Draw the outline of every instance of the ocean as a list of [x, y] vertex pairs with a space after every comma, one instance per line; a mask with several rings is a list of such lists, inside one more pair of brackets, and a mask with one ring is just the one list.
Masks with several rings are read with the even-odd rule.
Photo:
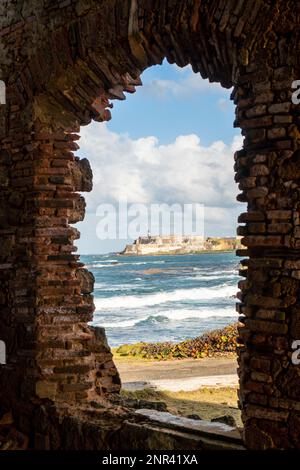
[[121, 256], [113, 254], [81, 256], [82, 260], [95, 277], [94, 299], [96, 308], [92, 325], [105, 327], [110, 346], [114, 347], [125, 343], [170, 341], [175, 342], [198, 336], [206, 331], [225, 326], [236, 321], [238, 316], [235, 310], [239, 260], [233, 252], [204, 254], [152, 256]]

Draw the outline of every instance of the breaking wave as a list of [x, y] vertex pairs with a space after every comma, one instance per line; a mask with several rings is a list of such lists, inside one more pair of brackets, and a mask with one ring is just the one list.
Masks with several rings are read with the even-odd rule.
[[229, 298], [235, 296], [237, 290], [236, 286], [222, 285], [224, 286], [212, 287], [208, 288], [204, 287], [187, 289], [179, 289], [168, 292], [160, 292], [153, 294], [149, 294], [142, 296], [131, 296], [129, 295], [95, 299], [96, 311], [106, 310], [139, 308], [172, 302], [176, 302], [194, 300], [208, 300], [224, 298]]
[[182, 309], [161, 311], [147, 316], [118, 321], [107, 321], [107, 318], [95, 315], [95, 324], [103, 327], [114, 328], [128, 328], [138, 326], [151, 326], [160, 323], [164, 323], [181, 320], [196, 319], [202, 319], [215, 317], [230, 318], [238, 316], [233, 307], [227, 308]]

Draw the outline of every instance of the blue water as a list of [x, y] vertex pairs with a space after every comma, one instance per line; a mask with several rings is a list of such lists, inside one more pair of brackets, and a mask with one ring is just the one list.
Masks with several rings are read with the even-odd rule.
[[238, 320], [235, 309], [238, 275], [237, 271], [239, 262], [234, 253], [215, 253], [213, 254], [129, 257], [119, 256], [114, 254], [82, 256], [82, 260], [93, 273], [96, 281], [94, 294], [96, 310], [92, 324], [105, 327], [110, 346], [141, 341], [178, 341], [197, 336], [205, 331], [225, 326]]

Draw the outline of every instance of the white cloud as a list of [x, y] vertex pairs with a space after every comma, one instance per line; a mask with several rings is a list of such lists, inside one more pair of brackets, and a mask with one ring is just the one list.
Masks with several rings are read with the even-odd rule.
[[[154, 79], [148, 82], [145, 82], [142, 89], [142, 93], [149, 96], [149, 94], [159, 99], [164, 99], [169, 96], [177, 98], [187, 98], [192, 96], [196, 93], [206, 93], [229, 94], [228, 90], [224, 90], [219, 83], [210, 83], [208, 79], [203, 79], [199, 73], [194, 73], [190, 65], [183, 68], [176, 66], [172, 66], [177, 76], [176, 79]], [[224, 107], [227, 101], [224, 97], [222, 103], [219, 99], [218, 106], [222, 105]]]
[[197, 202], [205, 205], [208, 216], [212, 214], [210, 210], [219, 211], [217, 217], [226, 218], [224, 210], [235, 211], [237, 206], [236, 200], [237, 188], [234, 180], [233, 163], [233, 152], [242, 146], [242, 137], [235, 136], [230, 146], [219, 140], [207, 147], [202, 146], [200, 138], [196, 134], [178, 136], [174, 141], [166, 145], [160, 145], [158, 139], [152, 136], [135, 140], [124, 134], [120, 135], [109, 130], [105, 124], [94, 123], [86, 128], [82, 128], [80, 146], [80, 155], [89, 158], [94, 174], [94, 188], [91, 194], [85, 194], [88, 212], [95, 212], [98, 205], [104, 202], [116, 202], [127, 199], [129, 203], [186, 203]]

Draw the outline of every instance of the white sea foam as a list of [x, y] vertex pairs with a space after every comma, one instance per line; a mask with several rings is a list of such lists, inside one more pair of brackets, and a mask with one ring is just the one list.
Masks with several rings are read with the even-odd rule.
[[194, 276], [186, 277], [183, 279], [188, 280], [202, 280], [200, 281], [213, 280], [225, 279], [227, 280], [232, 279], [236, 279], [239, 277], [237, 273], [235, 274], [228, 274], [224, 273], [223, 275], [212, 274], [212, 275], [197, 274]]
[[119, 264], [124, 265], [141, 265], [158, 264], [165, 264], [165, 260], [153, 261], [149, 260], [151, 261], [141, 261], [123, 262], [123, 261]]
[[105, 310], [126, 309], [157, 305], [172, 302], [178, 302], [187, 300], [207, 300], [224, 298], [225, 299], [234, 296], [237, 290], [236, 286], [222, 285], [224, 286], [212, 287], [208, 288], [204, 287], [185, 289], [179, 289], [168, 292], [160, 292], [153, 294], [149, 294], [141, 296], [134, 296], [130, 295], [126, 296], [118, 296], [106, 298], [96, 298], [95, 301], [96, 311]]
[[143, 323], [147, 323], [151, 324], [156, 323], [163, 323], [165, 320], [170, 322], [174, 321], [190, 319], [202, 319], [216, 317], [229, 318], [233, 318], [238, 315], [232, 307], [227, 307], [225, 308], [209, 308], [168, 310], [159, 312], [146, 316], [113, 322], [113, 321], [107, 322], [107, 318], [96, 315], [94, 321], [95, 325], [99, 325], [103, 327], [116, 328], [128, 328], [136, 326]]
[[230, 307], [224, 308], [213, 308], [185, 309], [171, 310], [163, 311], [154, 315], [154, 316], [159, 315], [163, 316], [167, 318], [172, 321], [177, 320], [182, 320], [192, 318], [199, 318], [222, 317], [236, 317], [237, 314], [234, 308]]
[[238, 274], [238, 270], [236, 268], [232, 269], [228, 269], [218, 270], [206, 267], [193, 267], [193, 271], [195, 271], [199, 272], [204, 275], [208, 275], [213, 274], [211, 275], [225, 276], [233, 274], [237, 275]]
[[109, 268], [118, 264], [116, 261], [116, 264], [112, 263], [108, 264], [107, 262], [106, 264], [100, 263], [88, 264], [87, 263], [86, 268], [90, 269], [91, 268]]
[[113, 286], [109, 286], [108, 284], [104, 283], [95, 283], [94, 285], [94, 289], [101, 289], [108, 292], [123, 291], [127, 291], [132, 289], [132, 284], [121, 284]]
[[98, 282], [94, 284], [94, 289], [103, 289], [107, 288], [107, 284], [104, 282], [100, 283]]
[[129, 328], [137, 325], [140, 321], [144, 320], [148, 317], [144, 317], [139, 320], [133, 319], [114, 322], [111, 321], [107, 322], [107, 319], [103, 319], [102, 317], [98, 317], [96, 316], [93, 321], [93, 325], [98, 326], [100, 326], [106, 328]]
[[140, 265], [159, 264], [163, 264], [166, 262], [162, 260], [156, 261], [142, 261], [130, 262], [124, 261], [126, 262], [120, 262], [120, 260], [116, 260], [112, 259], [113, 260], [101, 260], [101, 262], [97, 262], [89, 264], [86, 265], [87, 268], [108, 268], [116, 266], [131, 265]]

